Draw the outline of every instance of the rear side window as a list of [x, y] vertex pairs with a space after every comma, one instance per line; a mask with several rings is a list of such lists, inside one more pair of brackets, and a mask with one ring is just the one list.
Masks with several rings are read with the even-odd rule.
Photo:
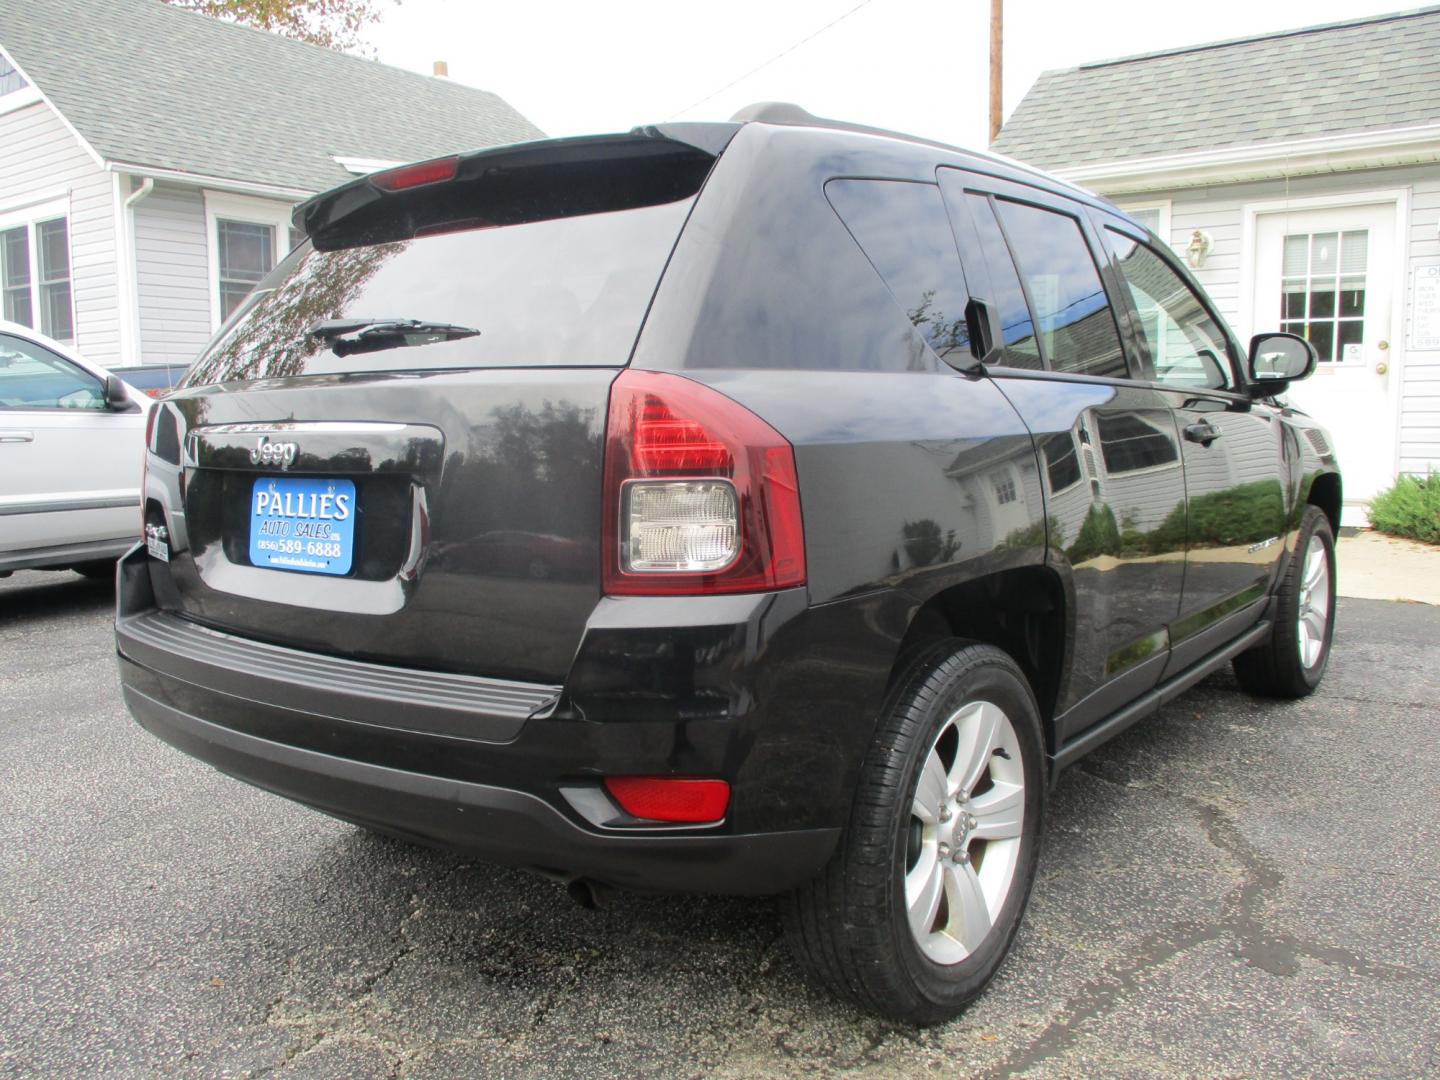
[[1006, 366], [1041, 370], [1043, 364], [1034, 325], [1015, 266], [991, 208], [988, 196], [968, 191], [964, 197], [975, 227], [980, 250], [977, 254], [984, 263], [989, 275], [991, 296], [987, 297], [1000, 320]]
[[1053, 370], [1099, 376], [1126, 377], [1128, 372], [1116, 324], [1093, 257], [1078, 221], [1067, 215], [996, 197], [995, 206], [1013, 252], [1030, 301], [1043, 352]]
[[912, 324], [940, 358], [964, 363], [971, 354], [964, 312], [968, 301], [964, 277], [939, 188], [933, 184], [890, 180], [833, 179], [824, 186], [829, 201]]

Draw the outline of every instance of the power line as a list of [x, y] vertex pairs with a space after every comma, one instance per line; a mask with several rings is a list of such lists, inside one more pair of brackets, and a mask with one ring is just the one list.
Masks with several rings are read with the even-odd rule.
[[726, 84], [715, 91], [673, 114], [666, 119], [674, 120], [708, 102], [805, 45], [870, 4], [874, 0], [861, 0], [863, 1], [802, 39]]

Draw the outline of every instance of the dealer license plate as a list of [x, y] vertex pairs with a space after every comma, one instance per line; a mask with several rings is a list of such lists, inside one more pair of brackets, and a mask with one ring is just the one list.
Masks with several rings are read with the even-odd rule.
[[250, 506], [250, 560], [254, 566], [342, 576], [351, 570], [354, 544], [355, 488], [353, 481], [340, 479], [283, 477], [261, 477], [253, 485]]

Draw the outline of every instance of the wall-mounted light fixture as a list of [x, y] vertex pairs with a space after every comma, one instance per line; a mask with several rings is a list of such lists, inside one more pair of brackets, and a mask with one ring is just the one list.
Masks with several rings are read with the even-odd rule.
[[1213, 246], [1213, 237], [1208, 233], [1197, 228], [1193, 233], [1185, 252], [1187, 262], [1193, 268], [1197, 269], [1203, 267], [1206, 258]]

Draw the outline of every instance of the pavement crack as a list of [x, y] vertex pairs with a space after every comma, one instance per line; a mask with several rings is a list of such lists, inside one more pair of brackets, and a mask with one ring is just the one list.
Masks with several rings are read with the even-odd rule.
[[373, 995], [375, 986], [394, 971], [399, 964], [417, 948], [417, 944], [410, 935], [407, 924], [422, 917], [425, 909], [421, 904], [419, 892], [411, 892], [407, 910], [398, 924], [391, 942], [397, 947], [376, 972], [361, 976], [359, 989], [351, 995], [352, 1003], [357, 1007]]
[[1102, 974], [1084, 984], [1065, 1004], [1062, 1015], [1051, 1021], [1028, 1045], [1010, 1055], [982, 1074], [982, 1080], [1000, 1080], [1023, 1072], [1063, 1053], [1080, 1034], [1084, 1024], [1108, 1012], [1130, 992], [1136, 989], [1144, 973], [1162, 966], [1188, 950], [1218, 937], [1221, 928], [1207, 923], [1176, 923], [1168, 931], [1147, 936], [1135, 952], [1120, 962], [1108, 965]]
[[[1285, 978], [1299, 973], [1302, 958], [1378, 980], [1431, 980], [1426, 974], [1404, 967], [1370, 961], [1344, 948], [1319, 944], [1267, 927], [1262, 915], [1285, 880], [1277, 862], [1247, 840], [1235, 819], [1220, 806], [1189, 795], [1180, 800], [1196, 814], [1210, 843], [1237, 864], [1242, 872], [1242, 881], [1228, 896], [1219, 919], [1175, 924], [1167, 931], [1148, 935], [1124, 958], [1107, 965], [1103, 972], [1068, 998], [1061, 1012], [1031, 1041], [982, 1074], [984, 1080], [999, 1080], [1025, 1071], [1064, 1053], [1081, 1033], [1084, 1024], [1106, 1014], [1138, 986], [1142, 977], [1191, 949], [1208, 942], [1229, 939], [1235, 942], [1235, 952], [1247, 965]], [[1115, 781], [1085, 769], [1086, 775], [1122, 787]]]
[[1263, 911], [1285, 880], [1276, 862], [1251, 844], [1232, 817], [1219, 806], [1187, 795], [1183, 801], [1197, 814], [1211, 844], [1237, 862], [1245, 875], [1230, 904], [1234, 913], [1219, 924], [1235, 938], [1238, 955], [1249, 965], [1278, 976], [1293, 976], [1299, 972], [1301, 958], [1345, 969], [1357, 975], [1378, 979], [1403, 979], [1424, 978], [1420, 973], [1408, 968], [1370, 961], [1347, 949], [1307, 941], [1295, 935], [1266, 927]]

